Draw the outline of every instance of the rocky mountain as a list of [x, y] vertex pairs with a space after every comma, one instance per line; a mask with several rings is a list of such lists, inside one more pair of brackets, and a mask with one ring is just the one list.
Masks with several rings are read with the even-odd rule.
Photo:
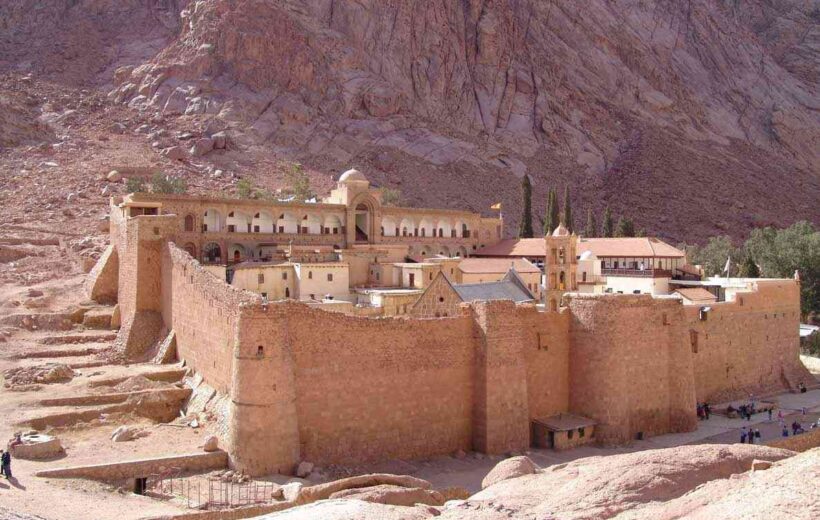
[[[674, 240], [696, 240], [717, 233], [741, 237], [752, 227], [806, 219], [820, 224], [820, 128], [818, 85], [820, 3], [802, 0], [589, 0], [581, 7], [573, 0], [463, 0], [459, 2], [351, 0], [37, 0], [11, 0], [0, 5], [0, 69], [106, 93], [109, 103], [125, 105], [136, 116], [191, 129], [197, 136], [226, 131], [232, 145], [194, 160], [230, 169], [262, 186], [279, 186], [278, 161], [299, 161], [308, 167], [318, 190], [329, 188], [333, 174], [355, 165], [379, 185], [399, 188], [411, 204], [488, 210], [491, 203], [503, 201], [509, 232], [516, 227], [520, 209], [520, 177], [532, 177], [535, 214], [543, 213], [548, 188], [571, 186], [576, 220], [584, 219], [588, 208], [633, 216], [637, 226]], [[167, 141], [153, 148], [155, 153], [174, 144]]]

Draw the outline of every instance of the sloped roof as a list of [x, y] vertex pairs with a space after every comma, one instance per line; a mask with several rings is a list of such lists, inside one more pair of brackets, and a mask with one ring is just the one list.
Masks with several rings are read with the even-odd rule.
[[679, 294], [690, 301], [703, 302], [713, 302], [717, 300], [717, 297], [708, 290], [701, 287], [695, 287], [691, 288], [683, 288], [675, 290], [674, 292]]
[[684, 252], [656, 238], [644, 237], [625, 237], [621, 238], [583, 238], [579, 240], [578, 253], [581, 254], [586, 251], [591, 251], [596, 257], [667, 257], [671, 258], [684, 257]]
[[516, 258], [512, 259], [502, 258], [465, 258], [457, 266], [462, 272], [474, 274], [489, 273], [505, 273], [512, 267], [517, 273], [540, 273], [540, 269], [524, 258]]
[[497, 257], [544, 257], [546, 254], [546, 248], [544, 238], [524, 238], [522, 239], [504, 239], [493, 245], [482, 248], [472, 254], [472, 256]]
[[[578, 254], [588, 251], [599, 257], [663, 257], [676, 258], [685, 256], [684, 252], [654, 237], [624, 237], [622, 238], [580, 238], [578, 245]], [[546, 244], [544, 238], [524, 238], [522, 239], [504, 239], [493, 245], [485, 247], [473, 253], [473, 257], [546, 257]]]
[[525, 284], [515, 272], [511, 268], [501, 281], [484, 283], [468, 284], [454, 284], [453, 288], [464, 302], [494, 300], [511, 300], [517, 303], [526, 302], [535, 300], [534, 296], [530, 293]]
[[596, 421], [585, 417], [567, 413], [561, 413], [556, 415], [545, 418], [536, 419], [535, 422], [539, 423], [554, 431], [566, 431], [595, 425]]

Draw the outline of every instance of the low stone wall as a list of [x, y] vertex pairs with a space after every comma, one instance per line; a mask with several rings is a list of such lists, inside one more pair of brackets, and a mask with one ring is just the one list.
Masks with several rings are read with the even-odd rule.
[[228, 461], [228, 454], [222, 450], [208, 453], [197, 453], [165, 457], [135, 460], [116, 463], [79, 466], [43, 470], [36, 472], [35, 476], [46, 478], [80, 478], [103, 481], [116, 481], [134, 478], [143, 478], [173, 468], [185, 472], [200, 472], [226, 468]]
[[820, 428], [816, 428], [805, 433], [785, 438], [783, 438], [767, 443], [768, 446], [791, 450], [791, 451], [802, 452], [807, 451], [813, 448], [820, 447]]

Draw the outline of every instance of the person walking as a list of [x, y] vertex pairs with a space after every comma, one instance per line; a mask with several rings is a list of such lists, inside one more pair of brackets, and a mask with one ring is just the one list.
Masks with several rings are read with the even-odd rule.
[[2, 472], [4, 476], [8, 479], [12, 479], [11, 464], [11, 456], [10, 451], [4, 451], [0, 457], [0, 464], [2, 467]]
[[772, 420], [773, 411], [770, 407], [768, 410], [768, 421], [771, 422]]
[[741, 430], [740, 438], [740, 442], [742, 443], [746, 443], [747, 433], [745, 425]]

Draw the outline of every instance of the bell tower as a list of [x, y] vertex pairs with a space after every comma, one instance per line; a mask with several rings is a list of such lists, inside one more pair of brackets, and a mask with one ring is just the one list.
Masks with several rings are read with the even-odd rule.
[[551, 235], [545, 236], [546, 247], [545, 270], [545, 295], [546, 299], [545, 303], [548, 310], [557, 311], [561, 304], [561, 299], [564, 293], [577, 290], [577, 256], [576, 256], [578, 237], [567, 229], [564, 225], [560, 224]]

